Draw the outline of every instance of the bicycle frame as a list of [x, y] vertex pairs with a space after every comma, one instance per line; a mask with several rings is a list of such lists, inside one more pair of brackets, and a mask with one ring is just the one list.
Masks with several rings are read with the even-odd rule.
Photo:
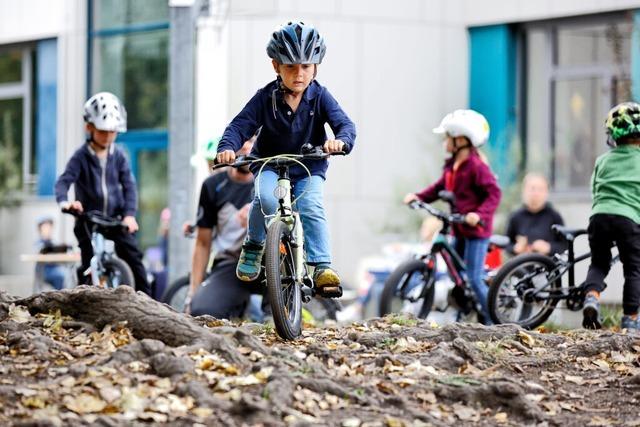
[[291, 185], [287, 167], [280, 166], [278, 169], [278, 179], [275, 194], [278, 199], [279, 207], [274, 215], [270, 216], [267, 223], [267, 227], [273, 223], [279, 221], [283, 222], [291, 233], [292, 238], [291, 243], [294, 259], [296, 276], [294, 280], [299, 283], [304, 283], [304, 278], [306, 270], [306, 265], [304, 257], [304, 237], [300, 219], [298, 212], [294, 211], [292, 206]]
[[91, 236], [91, 242], [94, 253], [90, 261], [90, 265], [89, 269], [91, 276], [92, 284], [95, 286], [100, 286], [100, 282], [99, 278], [104, 269], [103, 264], [103, 260], [112, 256], [115, 252], [115, 246], [113, 241], [105, 238], [103, 234], [93, 229]]

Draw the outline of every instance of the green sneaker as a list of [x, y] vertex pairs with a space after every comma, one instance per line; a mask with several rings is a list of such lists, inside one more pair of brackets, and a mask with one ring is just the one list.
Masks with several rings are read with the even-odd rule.
[[341, 281], [339, 276], [336, 271], [327, 265], [320, 265], [316, 267], [313, 276], [313, 280], [315, 284], [316, 288], [335, 287], [340, 286]]
[[244, 242], [236, 270], [236, 275], [241, 281], [250, 282], [255, 280], [260, 276], [263, 251], [264, 249], [262, 245], [256, 244], [252, 242]]

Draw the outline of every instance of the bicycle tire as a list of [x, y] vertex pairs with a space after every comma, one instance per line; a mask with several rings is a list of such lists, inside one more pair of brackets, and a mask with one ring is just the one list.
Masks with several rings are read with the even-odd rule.
[[[503, 265], [493, 279], [488, 294], [488, 303], [489, 313], [492, 319], [495, 324], [514, 323], [526, 329], [531, 329], [541, 325], [546, 321], [553, 312], [558, 302], [558, 299], [545, 299], [543, 305], [534, 316], [529, 316], [523, 319], [522, 312], [530, 312], [531, 308], [531, 303], [525, 303], [520, 295], [513, 295], [516, 290], [511, 291], [512, 295], [504, 295], [504, 285], [509, 286], [507, 281], [519, 272], [527, 273], [526, 267], [531, 269], [527, 272], [531, 273], [533, 268], [542, 268], [546, 275], [557, 267], [555, 263], [550, 257], [539, 254], [523, 254], [513, 258]], [[518, 300], [521, 307], [519, 319], [507, 319], [500, 311], [500, 306], [511, 305], [517, 309]], [[561, 288], [561, 277], [551, 284], [551, 290], [557, 290]], [[536, 284], [531, 281], [540, 276], [535, 274], [529, 281], [531, 286], [541, 287], [542, 282]], [[511, 301], [507, 301], [506, 297], [511, 297]]]
[[106, 276], [105, 288], [112, 289], [123, 285], [127, 285], [135, 288], [135, 283], [133, 274], [131, 269], [127, 263], [121, 259], [114, 256], [108, 259], [103, 261], [103, 267], [107, 277]]
[[165, 291], [161, 298], [161, 302], [162, 302], [170, 306], [179, 312], [184, 312], [184, 304], [189, 285], [190, 285], [190, 275], [185, 275], [175, 280]]
[[[384, 287], [380, 297], [379, 306], [379, 315], [383, 316], [394, 312], [398, 312], [394, 306], [393, 301], [396, 296], [399, 286], [407, 286], [415, 273], [421, 274], [420, 281], [429, 287], [426, 291], [422, 304], [416, 316], [423, 319], [427, 317], [432, 308], [435, 292], [435, 283], [433, 271], [427, 266], [423, 260], [417, 259], [411, 259], [399, 265], [389, 276], [385, 281]], [[405, 305], [403, 302], [403, 309]], [[401, 300], [405, 299], [400, 297]]]
[[[302, 321], [302, 298], [300, 284], [295, 281], [295, 264], [289, 240], [289, 231], [286, 225], [281, 221], [275, 221], [268, 227], [265, 249], [265, 261], [268, 297], [270, 302], [276, 331], [280, 337], [286, 340], [293, 340], [301, 335]], [[283, 275], [290, 281], [289, 285], [283, 290]]]

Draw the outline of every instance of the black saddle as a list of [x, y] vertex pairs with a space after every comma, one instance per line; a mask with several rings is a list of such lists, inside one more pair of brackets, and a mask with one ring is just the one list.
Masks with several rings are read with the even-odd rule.
[[582, 229], [570, 228], [559, 224], [555, 224], [551, 226], [551, 230], [557, 234], [561, 236], [568, 241], [573, 241], [576, 237], [587, 233], [587, 229]]

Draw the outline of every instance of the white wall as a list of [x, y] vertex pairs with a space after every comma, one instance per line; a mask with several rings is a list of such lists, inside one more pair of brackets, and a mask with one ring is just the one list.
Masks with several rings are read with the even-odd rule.
[[229, 109], [227, 122], [240, 110], [256, 90], [275, 78], [265, 47], [271, 33], [277, 25], [292, 19], [300, 19], [314, 24], [326, 39], [327, 53], [324, 62], [319, 68], [318, 81], [328, 88], [357, 126], [358, 135], [355, 149], [350, 157], [333, 160], [329, 171], [325, 198], [331, 230], [334, 262], [347, 281], [351, 281], [358, 261], [363, 255], [376, 253], [381, 243], [398, 237], [382, 231], [389, 221], [402, 222], [409, 211], [398, 204], [400, 196], [406, 192], [419, 189], [440, 172], [442, 158], [440, 143], [430, 132], [447, 110], [467, 104], [467, 74], [466, 31], [463, 24], [445, 24], [433, 15], [433, 9], [424, 0], [405, 1], [390, 7], [388, 1], [361, 0], [317, 2], [275, 1], [235, 1], [231, 3], [229, 22], [229, 82], [228, 89]]

